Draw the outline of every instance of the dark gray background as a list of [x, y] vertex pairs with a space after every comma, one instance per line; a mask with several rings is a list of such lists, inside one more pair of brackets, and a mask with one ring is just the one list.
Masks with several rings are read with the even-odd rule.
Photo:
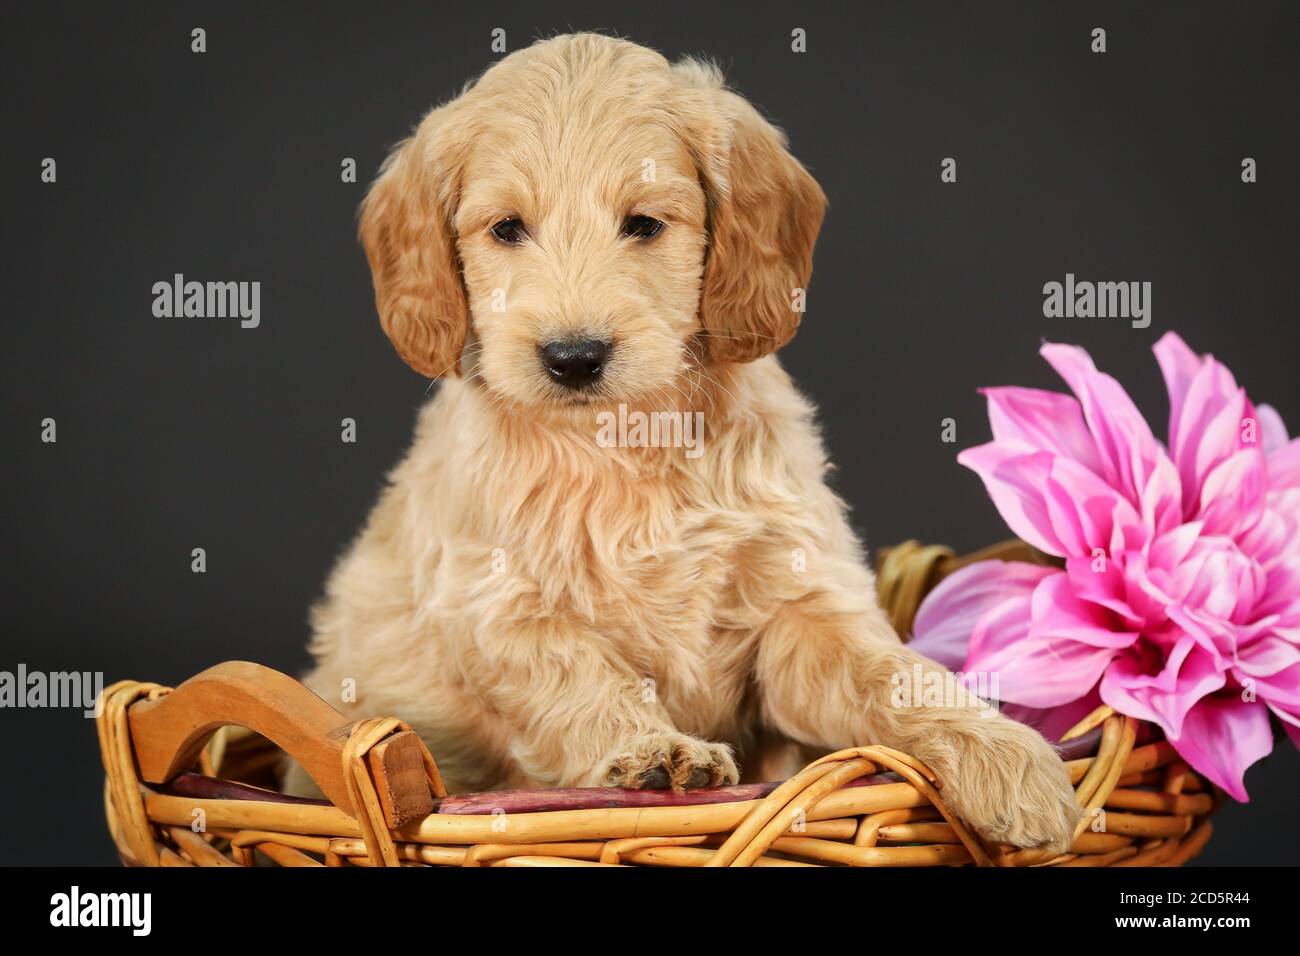
[[[355, 208], [386, 150], [431, 106], [490, 64], [489, 31], [506, 28], [511, 49], [567, 28], [605, 28], [662, 50], [717, 56], [735, 86], [778, 122], [831, 198], [804, 328], [782, 360], [820, 405], [841, 488], [872, 545], [914, 537], [970, 549], [1006, 535], [977, 478], [954, 463], [956, 450], [988, 438], [980, 384], [1060, 385], [1035, 353], [1043, 337], [1082, 344], [1128, 387], [1163, 435], [1167, 408], [1150, 345], [1169, 328], [1225, 361], [1251, 393], [1300, 425], [1296, 386], [1297, 20], [1288, 3], [712, 5], [655, 3], [464, 3], [267, 5], [6, 4], [3, 27], [4, 334], [0, 357], [4, 462], [3, 633], [0, 668], [76, 669], [174, 683], [219, 660], [247, 657], [293, 672], [305, 667], [306, 610], [404, 448], [427, 384], [401, 364], [378, 329], [364, 257], [354, 241]], [[0, 711], [6, 777], [0, 863], [114, 863], [99, 808], [102, 779], [91, 722], [67, 711]], [[1254, 804], [1225, 808], [1203, 863], [1292, 862], [1299, 842], [1295, 749], [1287, 744], [1247, 776]], [[1153, 282], [1153, 325], [1139, 331], [1120, 320], [1044, 319], [1041, 286], [1070, 270], [1081, 278]], [[195, 279], [262, 281], [262, 327], [243, 331], [235, 320], [154, 318], [151, 285], [178, 272]], [[356, 157], [362, 183], [340, 183], [340, 160]], [[1259, 183], [1241, 184], [1241, 157], [1258, 159]], [[1092, 27], [1108, 29], [1109, 53], [1089, 52]], [[958, 184], [940, 184], [939, 162], [958, 159]], [[342, 417], [358, 420], [359, 443], [339, 442]], [[958, 420], [958, 445], [940, 442], [940, 419]], [[58, 419], [58, 444], [39, 442], [43, 417]], [[58, 184], [38, 180], [44, 156], [58, 159]], [[191, 54], [189, 30], [208, 30], [208, 53]], [[790, 53], [791, 28], [808, 30], [808, 53]], [[207, 548], [208, 573], [190, 573], [190, 550]]]

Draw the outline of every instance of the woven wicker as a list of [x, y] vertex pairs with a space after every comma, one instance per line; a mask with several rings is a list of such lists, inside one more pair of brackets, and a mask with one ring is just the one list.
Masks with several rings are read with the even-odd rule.
[[[155, 866], [612, 866], [1056, 866], [1178, 866], [1199, 852], [1211, 834], [1210, 816], [1222, 800], [1160, 739], [1137, 747], [1139, 722], [1101, 707], [1063, 737], [1062, 750], [1084, 814], [1069, 854], [1059, 855], [985, 844], [944, 805], [941, 780], [910, 755], [877, 744], [843, 750], [814, 761], [788, 781], [686, 793], [586, 789], [447, 796], [432, 757], [407, 725], [390, 717], [349, 722], [292, 679], [260, 666], [236, 662], [215, 667], [173, 690], [154, 684], [123, 680], [105, 690], [97, 729], [106, 773], [105, 804], [109, 829], [124, 864]], [[908, 542], [880, 553], [877, 582], [881, 601], [902, 634], [908, 634], [920, 600], [943, 576], [976, 560], [998, 557], [1040, 561], [1043, 557], [1017, 541], [958, 559], [949, 549]], [[285, 797], [269, 789], [284, 751], [305, 764], [329, 799], [315, 801]]]

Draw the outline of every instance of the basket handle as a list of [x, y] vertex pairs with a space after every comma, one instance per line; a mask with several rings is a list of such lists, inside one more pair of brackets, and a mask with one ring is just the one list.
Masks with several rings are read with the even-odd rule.
[[[299, 763], [334, 806], [355, 817], [358, 813], [344, 770], [344, 749], [355, 725], [300, 682], [276, 670], [250, 662], [232, 661], [216, 665], [194, 676], [169, 693], [132, 704], [128, 713], [131, 740], [142, 781], [162, 785], [193, 766], [210, 736], [222, 726], [242, 726], [271, 740]], [[369, 765], [389, 825], [395, 828], [432, 811], [434, 801], [422, 765], [423, 744], [414, 732], [402, 729], [368, 752]]]

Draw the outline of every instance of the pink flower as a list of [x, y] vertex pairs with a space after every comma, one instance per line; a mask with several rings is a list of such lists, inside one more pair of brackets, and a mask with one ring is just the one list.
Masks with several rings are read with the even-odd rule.
[[1049, 344], [1040, 350], [1075, 396], [1015, 387], [985, 389], [994, 441], [962, 452], [957, 459], [980, 476], [1004, 520], [1019, 537], [1065, 562], [1061, 569], [993, 561], [974, 565], [942, 581], [918, 612], [913, 646], [951, 664], [965, 646], [965, 672], [996, 672], [1003, 700], [1036, 708], [1058, 708], [1097, 695], [1115, 710], [1157, 724], [1187, 763], [1239, 800], [1246, 800], [1243, 773], [1273, 747], [1270, 711], [1300, 744], [1300, 439], [1291, 440], [1273, 408], [1253, 406], [1228, 369], [1209, 356], [1198, 356], [1171, 332], [1154, 346], [1171, 402], [1167, 447], [1159, 442], [1122, 387], [1077, 347]]

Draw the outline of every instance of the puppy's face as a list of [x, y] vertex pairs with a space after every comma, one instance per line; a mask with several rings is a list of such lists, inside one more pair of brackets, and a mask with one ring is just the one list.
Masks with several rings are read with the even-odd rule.
[[690, 60], [673, 66], [652, 50], [602, 36], [576, 35], [547, 40], [503, 59], [457, 100], [428, 114], [413, 137], [396, 149], [362, 207], [361, 234], [373, 270], [380, 320], [402, 357], [425, 376], [466, 375], [482, 385], [493, 397], [523, 408], [559, 410], [621, 402], [671, 405], [687, 371], [707, 364], [750, 361], [785, 344], [797, 327], [825, 200], [818, 185], [786, 150], [783, 137], [744, 101], [723, 88], [716, 71]]
[[568, 116], [539, 117], [517, 111], [508, 100], [484, 135], [475, 138], [463, 168], [462, 190], [454, 224], [471, 320], [471, 363], [489, 391], [527, 405], [552, 403], [566, 405], [642, 400], [670, 388], [692, 358], [706, 243], [706, 199], [689, 152], [675, 131], [622, 109], [576, 110]]

